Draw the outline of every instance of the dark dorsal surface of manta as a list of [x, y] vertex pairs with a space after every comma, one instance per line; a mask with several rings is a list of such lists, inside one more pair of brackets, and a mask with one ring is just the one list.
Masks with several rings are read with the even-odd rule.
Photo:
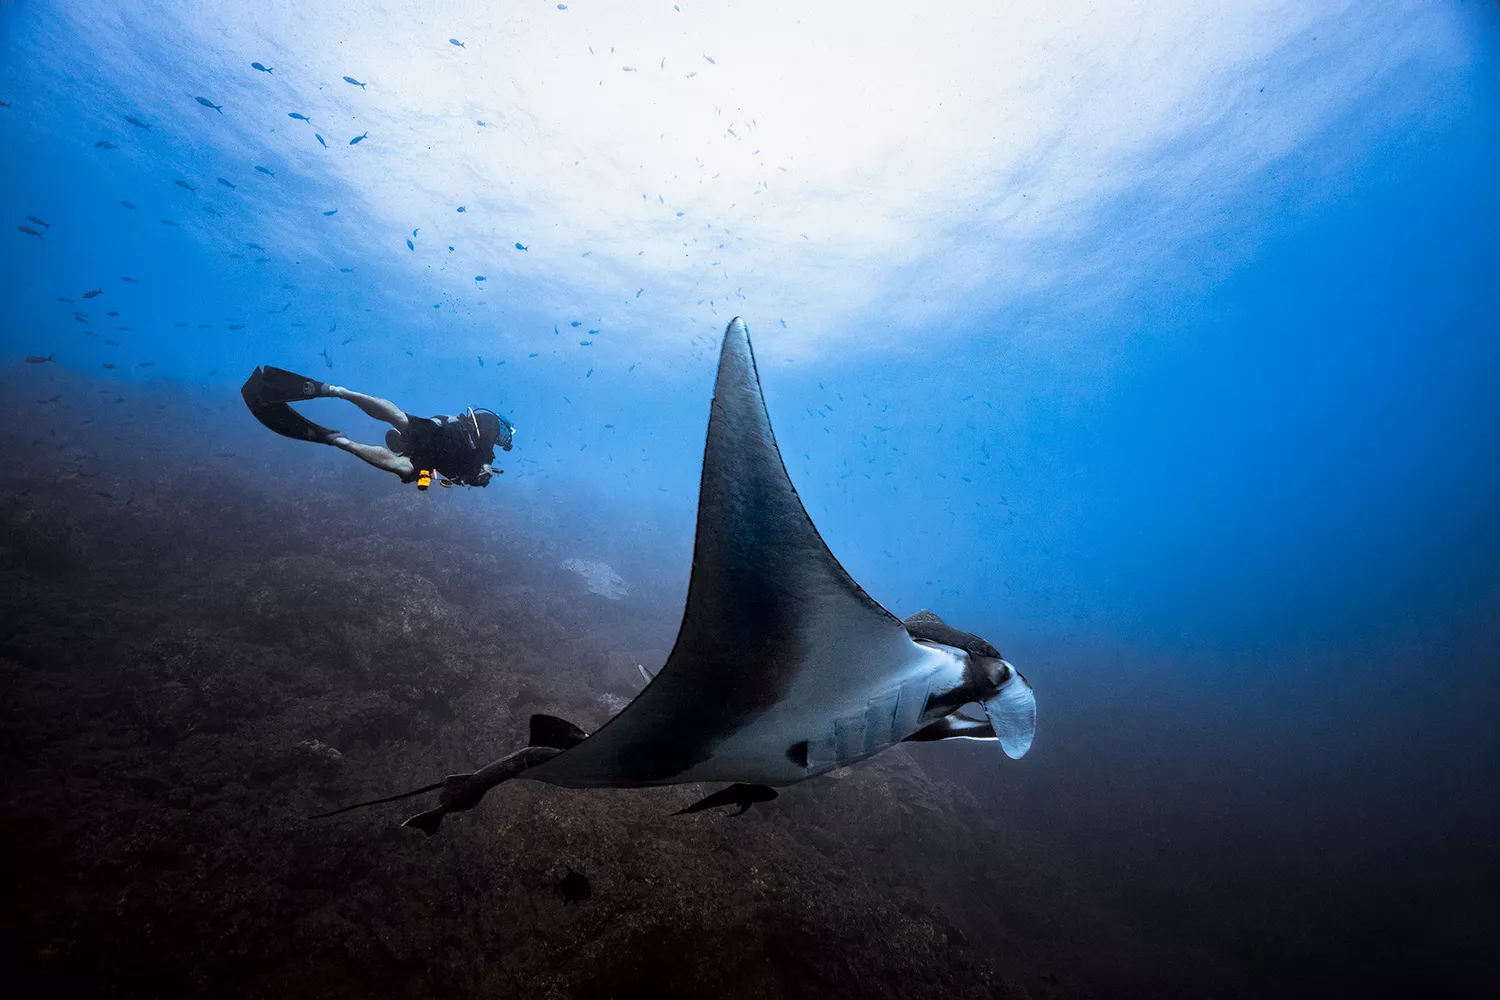
[[[634, 787], [710, 781], [736, 783], [699, 805], [742, 804], [775, 798], [769, 787], [790, 785], [866, 758], [907, 739], [975, 738], [997, 740], [1010, 757], [1019, 758], [1030, 748], [1036, 709], [1030, 686], [990, 643], [946, 624], [929, 610], [900, 621], [869, 597], [834, 558], [809, 518], [787, 474], [772, 432], [745, 323], [735, 317], [724, 335], [704, 454], [692, 571], [681, 629], [667, 661], [634, 700], [591, 736], [564, 720], [534, 715], [529, 745], [471, 774], [449, 776], [442, 784], [438, 806], [405, 822], [433, 833], [446, 813], [471, 808], [494, 785], [517, 776], [569, 787]], [[984, 705], [986, 720], [956, 714], [969, 702]]]

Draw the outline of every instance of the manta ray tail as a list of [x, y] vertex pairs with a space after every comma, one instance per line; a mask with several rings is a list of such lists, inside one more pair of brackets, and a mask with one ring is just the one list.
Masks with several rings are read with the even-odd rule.
[[435, 790], [443, 786], [445, 782], [437, 782], [414, 790], [389, 796], [361, 802], [342, 807], [326, 812], [309, 816], [308, 819], [320, 819], [335, 816], [353, 810], [375, 805], [406, 799]]

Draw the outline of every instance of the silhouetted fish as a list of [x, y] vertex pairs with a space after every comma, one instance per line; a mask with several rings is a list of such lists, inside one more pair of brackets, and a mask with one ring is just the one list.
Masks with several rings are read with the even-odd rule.
[[463, 42], [460, 41], [455, 38], [450, 38], [449, 40], [451, 45], [458, 47], [466, 47]]
[[477, 358], [479, 367], [484, 367], [484, 361], [482, 356], [476, 356]]
[[123, 116], [123, 120], [136, 127], [144, 129], [148, 129], [152, 127], [135, 117], [126, 115], [128, 116]]
[[477, 282], [482, 282], [486, 280], [486, 276], [482, 275], [476, 275], [473, 279]]
[[273, 68], [268, 67], [263, 65], [259, 62], [252, 62], [251, 65], [253, 69], [263, 72], [269, 73], [273, 73]]
[[46, 228], [51, 228], [50, 224], [39, 218], [33, 215], [28, 215], [27, 218], [28, 221]]
[[178, 180], [174, 181], [174, 184], [192, 193], [196, 193], [196, 188], [184, 180]]
[[174, 220], [164, 218], [159, 220], [161, 224], [174, 227], [178, 227], [181, 225]]
[[139, 367], [144, 368], [151, 367], [156, 363], [153, 361], [144, 361], [139, 363]]
[[708, 63], [716, 65], [716, 61], [711, 57], [707, 55], [702, 56]]
[[127, 283], [136, 284], [138, 283], [138, 280], [132, 277], [128, 276], [121, 276], [120, 280]]
[[288, 113], [288, 117], [296, 120], [300, 120], [311, 124], [311, 119], [303, 114], [293, 112], [295, 113]]
[[110, 141], [106, 139], [94, 142], [95, 148], [110, 149], [119, 148]]
[[338, 209], [333, 209], [322, 213], [325, 217], [329, 217], [337, 214]]
[[196, 102], [205, 107], [213, 109], [222, 114], [222, 106], [216, 105], [206, 97], [199, 96], [195, 98]]
[[354, 269], [347, 267], [342, 267], [339, 269], [341, 273], [353, 273]]
[[564, 899], [564, 905], [571, 905], [589, 899], [592, 893], [590, 882], [586, 876], [573, 870], [569, 866], [568, 873], [557, 882], [557, 889]]
[[529, 246], [523, 244], [517, 241], [514, 245], [517, 250], [524, 251], [529, 251]]
[[456, 208], [457, 213], [466, 213], [466, 206], [461, 205]]
[[90, 299], [102, 294], [102, 288], [92, 290], [84, 292], [81, 297], [85, 299]]
[[50, 354], [46, 356], [31, 355], [24, 359], [25, 363], [32, 364], [39, 364], [54, 361], [54, 356]]
[[75, 300], [69, 298], [58, 296], [60, 297], [56, 297], [56, 301], [66, 303], [72, 304]]
[[414, 250], [414, 244], [411, 239], [407, 239], [406, 244], [410, 250]]
[[116, 347], [120, 346], [117, 342], [107, 339], [102, 342], [107, 346]]
[[128, 201], [121, 200], [116, 202], [121, 206], [134, 211], [137, 207]]
[[117, 317], [120, 315], [118, 311], [112, 310], [108, 311], [106, 315], [110, 317]]
[[351, 139], [348, 145], [356, 145], [368, 137], [368, 131]]
[[227, 328], [232, 331], [236, 331], [245, 329], [245, 324], [230, 324]]
[[102, 367], [111, 370], [115, 370], [117, 366], [112, 363], [103, 363]]
[[315, 133], [315, 137], [320, 144], [324, 149], [328, 148], [326, 142], [320, 134]]
[[571, 321], [570, 324], [571, 327], [576, 328], [581, 326], [581, 321]]
[[218, 183], [230, 189], [235, 189], [235, 185], [227, 179], [221, 177], [216, 179]]
[[358, 86], [363, 89], [367, 86], [365, 84], [347, 75], [342, 79], [349, 84]]
[[594, 341], [588, 340], [580, 340], [579, 343], [580, 346], [591, 346]]
[[256, 166], [254, 169], [259, 172], [273, 177], [276, 175], [270, 170], [262, 166]]
[[17, 225], [16, 229], [26, 234], [32, 235], [42, 239], [42, 233], [28, 226], [22, 225]]
[[332, 370], [333, 364], [329, 353], [326, 349], [319, 354], [324, 358], [326, 367]]
[[248, 249], [252, 249], [258, 251], [264, 252], [265, 248], [257, 243], [246, 243], [245, 245]]

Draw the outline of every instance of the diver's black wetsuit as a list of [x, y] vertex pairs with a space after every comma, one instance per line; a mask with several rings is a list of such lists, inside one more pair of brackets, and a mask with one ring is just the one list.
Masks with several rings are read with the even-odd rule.
[[455, 483], [465, 485], [484, 485], [489, 479], [482, 473], [495, 459], [493, 445], [480, 442], [473, 422], [467, 418], [448, 415], [420, 417], [408, 413], [409, 430], [405, 435], [406, 447], [403, 452], [411, 461], [414, 468], [410, 475], [402, 477], [403, 482], [414, 482], [422, 470], [433, 470]]

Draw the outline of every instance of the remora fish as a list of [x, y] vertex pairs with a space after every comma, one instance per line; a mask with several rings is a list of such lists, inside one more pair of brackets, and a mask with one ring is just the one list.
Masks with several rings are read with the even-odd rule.
[[[458, 774], [380, 803], [440, 789], [438, 805], [403, 823], [433, 835], [447, 813], [472, 809], [493, 786], [518, 776], [573, 788], [638, 787], [708, 781], [735, 783], [686, 809], [751, 804], [776, 798], [775, 790], [865, 759], [905, 740], [932, 741], [954, 738], [997, 740], [1008, 757], [1019, 758], [1031, 747], [1035, 726], [1035, 702], [1030, 685], [987, 641], [949, 626], [929, 610], [899, 621], [867, 595], [827, 549], [793, 487], [775, 443], [745, 325], [737, 316], [725, 330], [703, 459], [692, 574], [679, 635], [666, 663], [638, 696], [592, 736], [566, 720], [533, 714], [528, 745], [469, 774]], [[970, 701], [983, 704], [987, 719], [970, 718], [958, 710]]]

